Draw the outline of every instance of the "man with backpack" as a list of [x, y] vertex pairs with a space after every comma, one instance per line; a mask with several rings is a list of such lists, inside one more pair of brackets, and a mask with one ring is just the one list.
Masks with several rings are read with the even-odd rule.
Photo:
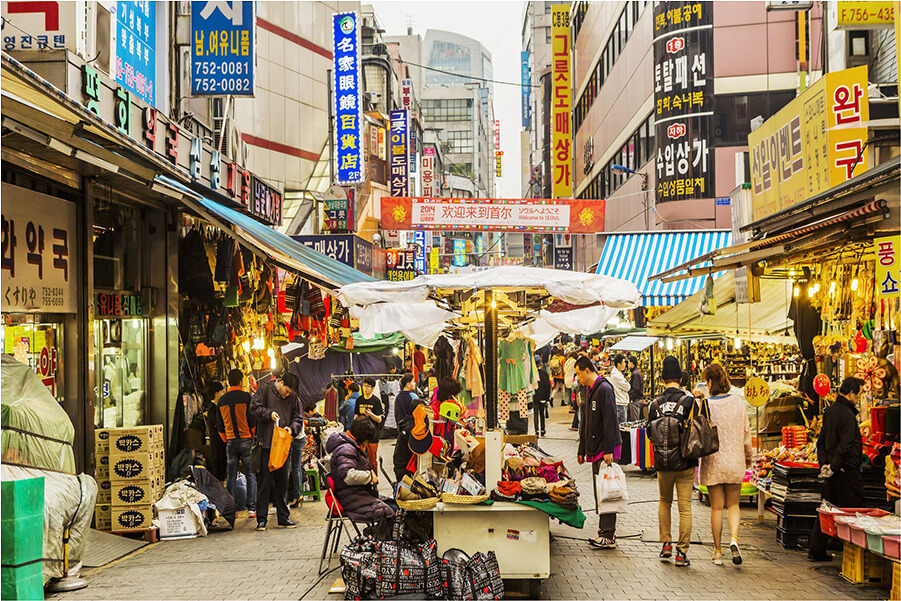
[[684, 424], [691, 414], [695, 403], [694, 398], [679, 387], [683, 376], [678, 359], [670, 355], [663, 359], [661, 378], [665, 388], [664, 392], [649, 405], [648, 435], [654, 451], [654, 467], [657, 472], [659, 491], [659, 504], [658, 508], [659, 534], [662, 545], [659, 558], [672, 558], [671, 511], [674, 485], [677, 493], [679, 517], [679, 535], [675, 562], [677, 566], [689, 566], [691, 561], [687, 558], [692, 528], [691, 497], [697, 459], [686, 459], [681, 455], [680, 436]]

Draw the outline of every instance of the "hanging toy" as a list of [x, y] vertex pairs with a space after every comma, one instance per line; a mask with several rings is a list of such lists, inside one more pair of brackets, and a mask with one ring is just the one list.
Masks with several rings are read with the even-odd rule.
[[813, 387], [815, 391], [820, 397], [824, 397], [830, 394], [831, 390], [831, 382], [829, 378], [826, 374], [818, 374], [813, 381]]
[[859, 329], [856, 334], [849, 343], [849, 348], [851, 348], [852, 352], [861, 353], [865, 353], [869, 346], [869, 342]]
[[856, 365], [857, 370], [854, 376], [864, 381], [863, 392], [870, 392], [879, 393], [883, 388], [883, 380], [887, 375], [887, 371], [883, 368], [879, 366], [879, 359], [875, 356], [870, 356], [869, 358], [859, 359]]

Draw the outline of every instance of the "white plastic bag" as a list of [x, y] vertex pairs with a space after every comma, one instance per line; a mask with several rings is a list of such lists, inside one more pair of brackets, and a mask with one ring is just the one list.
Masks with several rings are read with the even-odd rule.
[[600, 469], [597, 478], [596, 486], [597, 488], [597, 499], [599, 503], [606, 503], [616, 501], [623, 501], [628, 499], [628, 495], [625, 475], [620, 465], [615, 463], [608, 465], [605, 463]]

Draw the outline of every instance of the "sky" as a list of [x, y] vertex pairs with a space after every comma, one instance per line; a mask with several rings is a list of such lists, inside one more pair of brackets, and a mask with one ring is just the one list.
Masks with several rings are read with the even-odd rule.
[[500, 145], [503, 152], [502, 177], [498, 179], [497, 192], [500, 198], [521, 198], [520, 173], [521, 89], [518, 83], [520, 79], [521, 21], [524, 3], [520, 1], [466, 1], [462, 0], [370, 1], [365, 4], [371, 4], [386, 35], [405, 35], [407, 26], [411, 24], [414, 32], [424, 37], [427, 29], [439, 29], [460, 34], [477, 40], [491, 53], [495, 80], [513, 83], [517, 85], [494, 85], [494, 104], [495, 118], [500, 120], [501, 130]]

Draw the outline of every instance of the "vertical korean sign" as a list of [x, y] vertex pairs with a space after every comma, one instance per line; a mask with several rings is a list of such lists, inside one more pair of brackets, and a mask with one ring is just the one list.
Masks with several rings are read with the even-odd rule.
[[247, 0], [215, 1], [191, 1], [191, 89], [194, 96], [219, 95], [254, 96], [255, 32], [255, 2]]
[[334, 58], [334, 86], [337, 144], [337, 178], [339, 185], [356, 184], [363, 182], [363, 149], [361, 140], [362, 134], [362, 88], [359, 53], [360, 45], [359, 19], [358, 14], [353, 12], [333, 14]]
[[392, 110], [390, 114], [390, 142], [389, 146], [390, 162], [390, 174], [389, 181], [390, 197], [404, 197], [408, 195], [408, 169], [409, 165], [408, 150], [408, 136], [409, 132], [408, 115], [407, 110]]
[[[876, 276], [875, 283], [877, 299], [898, 298], [901, 294], [901, 256], [901, 236], [896, 235], [875, 239], [876, 263]], [[877, 307], [878, 312], [881, 307]]]
[[570, 6], [566, 4], [554, 4], [552, 8], [552, 83], [551, 114], [552, 198], [568, 198], [572, 196], [572, 178], [571, 167], [572, 163], [571, 109], [572, 101], [570, 60]]
[[494, 120], [494, 145], [495, 151], [496, 173], [496, 177], [502, 177], [502, 163], [503, 151], [500, 150], [500, 120]]
[[654, 19], [655, 133], [657, 141], [656, 174], [656, 202], [664, 202], [714, 197], [713, 184], [714, 165], [713, 142], [713, 3], [706, 1], [663, 1], [654, 4]]
[[437, 189], [435, 175], [435, 150], [433, 146], [423, 147], [423, 155], [421, 161], [421, 171], [422, 193], [423, 197], [431, 197], [437, 195]]
[[152, 0], [148, 1], [120, 1], [116, 4], [117, 39], [115, 79], [131, 92], [150, 105], [155, 105], [156, 31], [156, 2]]
[[529, 51], [521, 51], [521, 100], [522, 128], [527, 129], [530, 127], [530, 80]]

